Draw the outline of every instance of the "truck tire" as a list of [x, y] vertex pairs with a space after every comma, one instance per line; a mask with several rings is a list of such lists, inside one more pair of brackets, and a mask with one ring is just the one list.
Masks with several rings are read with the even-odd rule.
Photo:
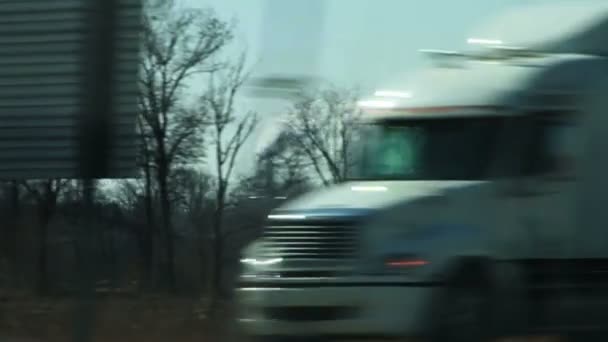
[[458, 266], [446, 279], [445, 285], [439, 289], [435, 296], [431, 311], [430, 337], [433, 342], [445, 341], [458, 342], [483, 342], [492, 340], [495, 336], [493, 315], [494, 307], [494, 293], [490, 273], [482, 263], [468, 262]]

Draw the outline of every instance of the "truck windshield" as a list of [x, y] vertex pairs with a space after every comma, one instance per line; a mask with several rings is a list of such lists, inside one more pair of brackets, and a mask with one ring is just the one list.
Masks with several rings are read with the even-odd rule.
[[499, 131], [504, 121], [501, 117], [468, 117], [462, 118], [389, 121], [362, 126], [357, 162], [352, 173], [351, 179], [382, 180], [473, 180], [487, 178]]

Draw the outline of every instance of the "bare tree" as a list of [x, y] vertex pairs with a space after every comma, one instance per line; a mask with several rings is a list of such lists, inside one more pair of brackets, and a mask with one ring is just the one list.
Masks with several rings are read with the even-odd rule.
[[212, 226], [213, 208], [214, 206], [213, 193], [214, 186], [212, 176], [202, 171], [192, 167], [187, 168], [185, 167], [175, 171], [172, 179], [173, 199], [176, 206], [186, 223], [194, 229], [194, 236], [196, 240], [196, 251], [201, 265], [198, 270], [198, 273], [202, 284], [206, 283], [209, 279], [208, 274], [209, 267], [203, 267], [208, 265], [208, 239], [209, 231]]
[[[156, 233], [156, 221], [154, 217], [153, 180], [153, 159], [151, 150], [153, 146], [149, 132], [150, 128], [146, 129], [143, 113], [137, 117], [137, 126], [141, 131], [139, 135], [140, 139], [140, 148], [139, 163], [144, 175], [143, 198], [145, 214], [145, 223], [139, 226], [137, 233], [141, 255], [142, 275], [140, 281], [140, 285], [144, 288], [151, 285], [151, 279], [154, 256], [154, 240]], [[132, 186], [136, 184], [126, 181], [123, 194], [137, 199], [137, 187]]]
[[211, 74], [207, 91], [201, 97], [201, 111], [209, 113], [211, 130], [215, 147], [215, 164], [216, 172], [215, 207], [213, 221], [213, 290], [215, 297], [221, 294], [222, 267], [224, 234], [222, 227], [228, 191], [239, 152], [254, 130], [258, 122], [257, 113], [250, 111], [241, 116], [237, 115], [235, 105], [236, 97], [247, 77], [245, 70], [245, 54], [235, 64]]
[[239, 189], [243, 194], [248, 196], [281, 197], [293, 196], [301, 193], [310, 187], [310, 177], [306, 170], [309, 165], [307, 158], [301, 152], [296, 141], [298, 137], [288, 130], [281, 132], [278, 137], [257, 156], [257, 167], [254, 173], [250, 177], [243, 179], [239, 185]]
[[172, 205], [170, 199], [169, 181], [173, 167], [181, 163], [192, 163], [202, 156], [204, 150], [201, 146], [202, 131], [204, 127], [204, 112], [187, 110], [183, 102], [183, 91], [187, 84], [195, 75], [216, 70], [219, 66], [211, 62], [212, 57], [218, 53], [232, 38], [231, 25], [217, 18], [211, 10], [180, 9], [171, 1], [162, 1], [156, 6], [148, 8], [144, 17], [143, 48], [140, 70], [140, 103], [141, 113], [139, 124], [144, 146], [142, 162], [147, 182], [146, 187], [147, 196], [151, 197], [151, 184], [153, 177], [158, 186], [161, 216], [161, 222], [165, 252], [166, 273], [170, 288], [175, 290], [176, 282], [174, 259], [173, 232], [171, 224], [171, 215]]
[[43, 181], [29, 181], [21, 183], [27, 191], [29, 196], [33, 199], [37, 212], [37, 225], [38, 229], [37, 234], [38, 259], [37, 268], [37, 289], [39, 293], [44, 294], [48, 291], [48, 248], [47, 248], [49, 237], [48, 226], [56, 211], [59, 196], [61, 192], [68, 184], [69, 180], [45, 180]]
[[202, 212], [208, 200], [211, 193], [212, 183], [211, 185], [212, 177], [208, 174], [195, 168], [189, 168], [185, 167], [176, 169], [171, 180], [172, 188], [172, 197], [173, 201], [184, 214], [194, 223], [200, 223], [204, 218]]
[[14, 278], [18, 273], [17, 258], [18, 242], [17, 235], [21, 211], [21, 190], [18, 181], [0, 182], [0, 191], [2, 202], [2, 214], [1, 218], [4, 223], [0, 229], [1, 244], [0, 261], [4, 258], [7, 264], [5, 266], [9, 268], [3, 271], [9, 276]]
[[119, 182], [117, 192], [113, 196], [122, 209], [128, 217], [128, 226], [129, 230], [136, 238], [139, 255], [140, 272], [138, 281], [140, 290], [145, 290], [150, 289], [153, 285], [152, 275], [155, 255], [154, 252], [154, 241], [157, 236], [157, 229], [154, 223], [156, 215], [154, 209], [154, 202], [151, 180], [147, 178], [142, 179], [136, 179], [124, 180]]
[[356, 105], [357, 92], [350, 90], [325, 89], [304, 96], [295, 102], [288, 118], [285, 122], [291, 134], [291, 142], [301, 150], [308, 160], [311, 166], [323, 184], [327, 185], [341, 181], [345, 179], [352, 165], [351, 144], [355, 137], [356, 122], [360, 116], [360, 112]]

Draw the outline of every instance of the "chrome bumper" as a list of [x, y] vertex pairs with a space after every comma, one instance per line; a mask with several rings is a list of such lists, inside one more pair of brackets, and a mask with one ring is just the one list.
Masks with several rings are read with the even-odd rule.
[[424, 320], [429, 317], [430, 298], [436, 284], [381, 281], [314, 280], [316, 281], [258, 281], [245, 284], [237, 289], [238, 313], [238, 321], [245, 333], [252, 336], [380, 336], [393, 337], [408, 336], [418, 336], [424, 332]]

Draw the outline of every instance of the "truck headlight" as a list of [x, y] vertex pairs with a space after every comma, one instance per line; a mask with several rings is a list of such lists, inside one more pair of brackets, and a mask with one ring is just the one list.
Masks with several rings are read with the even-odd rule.
[[247, 265], [256, 266], [265, 266], [277, 264], [282, 262], [284, 260], [281, 258], [241, 258], [240, 262]]

